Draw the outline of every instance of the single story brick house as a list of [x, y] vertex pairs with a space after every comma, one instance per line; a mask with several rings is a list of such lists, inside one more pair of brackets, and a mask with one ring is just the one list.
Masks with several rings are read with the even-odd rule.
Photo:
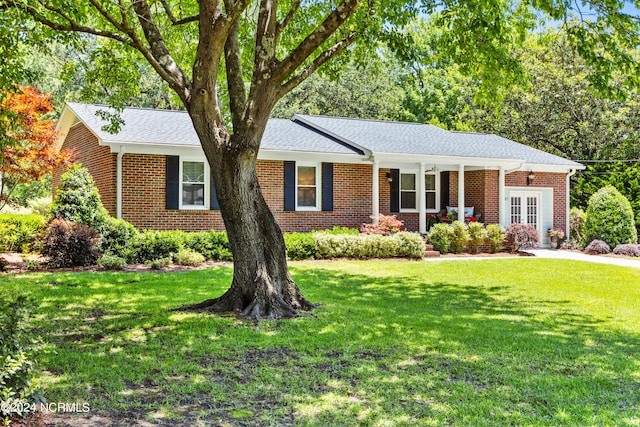
[[[341, 226], [356, 227], [379, 214], [396, 214], [410, 231], [427, 232], [427, 218], [448, 207], [464, 206], [481, 217], [482, 222], [506, 225], [515, 222], [534, 224], [546, 240], [546, 230], [554, 226], [567, 229], [569, 205], [569, 178], [576, 170], [585, 168], [581, 164], [490, 134], [452, 132], [430, 125], [295, 114], [291, 119], [271, 119], [264, 134], [257, 165], [261, 189], [283, 231], [309, 231]], [[116, 135], [102, 130], [106, 122], [95, 114], [105, 106], [70, 103], [64, 107], [58, 126], [60, 147], [75, 149], [76, 157], [93, 175], [105, 206], [113, 216], [125, 219], [140, 229], [167, 229], [204, 230], [224, 228], [216, 199], [214, 182], [187, 112], [133, 108], [126, 108], [121, 114], [124, 124]]]

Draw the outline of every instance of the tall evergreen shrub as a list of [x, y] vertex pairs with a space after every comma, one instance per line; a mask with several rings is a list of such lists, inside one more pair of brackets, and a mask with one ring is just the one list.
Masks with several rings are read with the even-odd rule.
[[615, 247], [621, 244], [637, 244], [637, 231], [635, 227], [634, 215], [630, 204], [627, 198], [623, 195], [613, 186], [605, 186], [599, 190], [590, 198], [586, 213], [586, 218], [583, 230], [585, 244], [597, 239], [605, 242], [611, 247]]

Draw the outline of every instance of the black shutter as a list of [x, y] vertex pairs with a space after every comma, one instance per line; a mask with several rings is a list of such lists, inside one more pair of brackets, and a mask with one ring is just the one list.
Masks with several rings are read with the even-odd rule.
[[333, 163], [322, 163], [322, 211], [333, 211]]
[[391, 169], [390, 172], [391, 181], [390, 186], [390, 212], [400, 212], [400, 173], [399, 169]]
[[179, 209], [179, 197], [180, 175], [179, 177], [180, 161], [179, 156], [166, 156], [166, 209], [175, 210]]
[[217, 193], [214, 180], [213, 175], [214, 174], [210, 173], [210, 210], [219, 210], [220, 208], [219, 202], [217, 197]]
[[296, 184], [295, 180], [296, 172], [296, 165], [294, 161], [284, 161], [284, 211], [295, 211], [295, 198]]

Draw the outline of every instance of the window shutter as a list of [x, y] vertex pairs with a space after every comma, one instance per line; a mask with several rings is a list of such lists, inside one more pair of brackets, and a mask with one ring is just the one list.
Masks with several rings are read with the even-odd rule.
[[211, 202], [210, 210], [220, 210], [220, 207], [219, 202], [217, 197], [217, 193], [213, 176], [213, 173], [210, 173], [210, 204]]
[[400, 173], [399, 169], [391, 169], [390, 172], [391, 181], [390, 186], [390, 212], [400, 212]]
[[166, 209], [171, 210], [175, 210], [179, 209], [179, 194], [180, 178], [179, 174], [180, 166], [179, 162], [180, 162], [179, 156], [166, 156]]
[[296, 170], [296, 165], [294, 161], [284, 161], [284, 211], [295, 211], [295, 200], [296, 184], [295, 180]]
[[322, 163], [322, 211], [333, 211], [333, 163]]

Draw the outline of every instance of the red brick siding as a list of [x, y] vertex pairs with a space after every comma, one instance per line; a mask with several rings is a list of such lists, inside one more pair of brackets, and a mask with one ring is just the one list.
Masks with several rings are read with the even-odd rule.
[[[74, 162], [78, 162], [88, 169], [94, 179], [100, 194], [102, 202], [111, 215], [116, 215], [116, 154], [110, 152], [109, 147], [99, 146], [97, 138], [82, 124], [77, 124], [70, 129], [65, 140], [62, 148], [66, 149], [70, 149], [74, 151]], [[64, 171], [60, 169], [53, 174], [53, 185], [54, 191], [58, 184], [60, 176]]]
[[566, 174], [562, 173], [535, 173], [535, 178], [531, 185], [527, 186], [527, 177], [530, 172], [514, 172], [505, 176], [505, 186], [510, 187], [547, 188], [553, 188], [553, 221], [554, 225], [566, 230], [566, 214], [567, 210], [566, 199]]

